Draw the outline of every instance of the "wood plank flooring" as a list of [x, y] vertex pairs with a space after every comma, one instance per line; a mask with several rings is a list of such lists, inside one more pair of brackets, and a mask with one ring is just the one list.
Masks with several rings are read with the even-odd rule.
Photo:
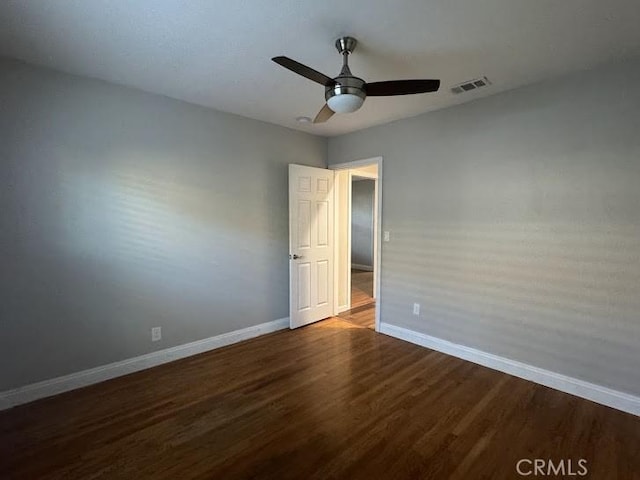
[[640, 418], [358, 327], [335, 318], [297, 330], [279, 332], [0, 413], [0, 479], [394, 479], [515, 479], [517, 459], [587, 460], [590, 479], [640, 479]]
[[360, 270], [352, 269], [351, 274], [351, 281], [352, 285], [351, 290], [351, 307], [352, 309], [376, 302], [373, 296], [373, 272]]
[[371, 303], [360, 307], [353, 308], [340, 314], [338, 317], [344, 320], [355, 324], [355, 325], [375, 330], [375, 315], [376, 303]]

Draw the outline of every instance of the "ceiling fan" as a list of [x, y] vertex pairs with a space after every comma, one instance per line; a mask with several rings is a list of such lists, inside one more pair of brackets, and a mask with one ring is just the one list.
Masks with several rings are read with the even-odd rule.
[[367, 96], [390, 96], [425, 93], [437, 91], [440, 85], [440, 80], [427, 79], [417, 80], [401, 80], [367, 83], [362, 79], [353, 75], [348, 67], [348, 56], [354, 51], [358, 41], [351, 37], [343, 37], [336, 40], [335, 45], [338, 51], [343, 57], [343, 65], [338, 77], [331, 78], [303, 64], [284, 56], [279, 56], [272, 58], [274, 62], [292, 71], [324, 86], [326, 103], [314, 119], [313, 123], [324, 123], [336, 113], [351, 113], [359, 109]]

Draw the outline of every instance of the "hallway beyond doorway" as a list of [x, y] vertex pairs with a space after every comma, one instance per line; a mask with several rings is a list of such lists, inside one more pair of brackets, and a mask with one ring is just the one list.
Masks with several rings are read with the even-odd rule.
[[376, 302], [373, 296], [373, 272], [355, 269], [351, 269], [351, 308], [353, 309]]
[[351, 309], [340, 314], [339, 318], [350, 322], [359, 326], [371, 329], [375, 329], [375, 311], [376, 307], [375, 298], [373, 298], [373, 272], [355, 269], [351, 270], [352, 285], [351, 292]]

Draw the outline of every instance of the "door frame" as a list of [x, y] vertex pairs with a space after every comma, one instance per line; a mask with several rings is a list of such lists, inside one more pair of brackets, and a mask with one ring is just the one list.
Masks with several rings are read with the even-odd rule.
[[[349, 170], [372, 165], [377, 165], [378, 172], [375, 181], [374, 203], [375, 201], [374, 215], [374, 297], [376, 301], [375, 316], [375, 331], [380, 332], [381, 315], [380, 317], [381, 307], [380, 285], [381, 283], [381, 266], [382, 224], [382, 194], [383, 160], [382, 156], [374, 157], [329, 165], [328, 168], [332, 170]], [[338, 234], [338, 229], [334, 228], [334, 235], [336, 239], [334, 251], [334, 315], [338, 315], [338, 286], [339, 284], [337, 280], [338, 270], [335, 266], [339, 265], [338, 260], [339, 250], [337, 242]], [[349, 175], [348, 204], [349, 230], [347, 234], [348, 246], [348, 258], [350, 263], [351, 255], [351, 197], [352, 175], [350, 171]], [[347, 283], [349, 303], [349, 308], [351, 303], [350, 295], [351, 281], [350, 264]], [[338, 219], [339, 199], [334, 200], [334, 219]]]

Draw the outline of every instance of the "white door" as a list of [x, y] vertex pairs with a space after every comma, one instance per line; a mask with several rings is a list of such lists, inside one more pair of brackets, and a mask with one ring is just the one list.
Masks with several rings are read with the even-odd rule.
[[289, 219], [290, 273], [290, 328], [296, 328], [329, 317], [333, 314], [334, 212], [333, 187], [334, 181], [334, 172], [330, 170], [291, 164], [289, 168]]

